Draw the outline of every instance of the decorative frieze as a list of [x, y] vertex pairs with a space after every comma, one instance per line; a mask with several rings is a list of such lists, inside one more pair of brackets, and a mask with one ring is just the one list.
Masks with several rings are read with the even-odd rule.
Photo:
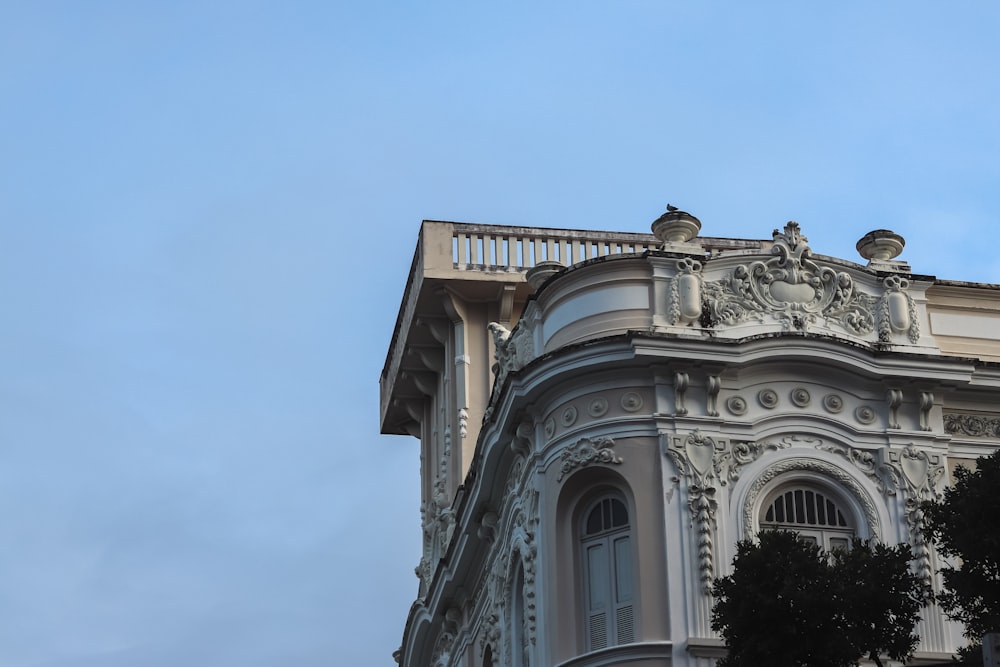
[[1000, 417], [967, 413], [944, 413], [943, 418], [945, 432], [951, 435], [957, 435], [981, 438], [1000, 438]]

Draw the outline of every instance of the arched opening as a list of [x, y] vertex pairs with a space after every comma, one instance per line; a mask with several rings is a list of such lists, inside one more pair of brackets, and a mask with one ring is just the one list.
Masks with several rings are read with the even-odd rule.
[[594, 650], [634, 641], [634, 584], [631, 526], [628, 509], [624, 499], [618, 493], [606, 493], [589, 502], [581, 514], [580, 537], [580, 553], [582, 565], [586, 620], [587, 650]]
[[759, 524], [761, 529], [786, 530], [794, 531], [803, 539], [827, 550], [849, 548], [853, 538], [857, 536], [857, 529], [852, 514], [846, 507], [845, 499], [839, 494], [821, 486], [802, 483], [792, 483], [779, 486], [766, 495], [760, 511]]

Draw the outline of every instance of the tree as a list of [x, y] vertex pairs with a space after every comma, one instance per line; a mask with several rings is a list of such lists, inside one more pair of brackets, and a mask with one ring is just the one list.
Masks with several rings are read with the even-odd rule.
[[721, 667], [747, 667], [765, 665], [773, 667], [849, 667], [866, 656], [881, 666], [880, 654], [905, 662], [911, 655], [919, 637], [912, 632], [928, 594], [923, 581], [910, 569], [911, 554], [908, 545], [890, 547], [856, 539], [849, 551], [835, 550], [829, 553], [788, 531], [764, 531], [754, 540], [739, 542], [732, 575], [715, 580], [712, 627], [724, 636], [729, 654], [717, 664]]
[[1000, 631], [1000, 449], [989, 456], [979, 458], [975, 472], [963, 467], [956, 468], [953, 487], [947, 488], [941, 501], [930, 501], [923, 504], [925, 538], [936, 545], [939, 553], [957, 563], [940, 568], [945, 590], [936, 597], [943, 610], [953, 619], [965, 624], [965, 635], [972, 644], [968, 650], [962, 651], [963, 656], [973, 661], [979, 651], [979, 643], [985, 633]]

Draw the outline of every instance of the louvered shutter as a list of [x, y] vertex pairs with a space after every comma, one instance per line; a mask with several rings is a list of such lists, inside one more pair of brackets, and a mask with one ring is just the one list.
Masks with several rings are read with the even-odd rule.
[[594, 650], [604, 648], [608, 645], [608, 615], [611, 611], [610, 570], [607, 545], [605, 541], [599, 541], [586, 546], [586, 552], [588, 583], [588, 635], [589, 649]]
[[615, 559], [615, 596], [616, 644], [622, 644], [631, 643], [634, 639], [634, 623], [633, 612], [632, 563], [630, 539], [627, 535], [614, 540]]

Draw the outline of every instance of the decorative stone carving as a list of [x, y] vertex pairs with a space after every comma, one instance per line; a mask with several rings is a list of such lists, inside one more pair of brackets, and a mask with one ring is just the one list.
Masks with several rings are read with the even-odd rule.
[[687, 480], [688, 503], [692, 524], [695, 530], [699, 577], [705, 594], [710, 594], [711, 584], [714, 577], [714, 533], [717, 528], [716, 522], [719, 488], [738, 479], [741, 467], [759, 457], [766, 451], [779, 449], [786, 445], [764, 442], [740, 442], [728, 445], [696, 430], [685, 436], [663, 436], [663, 452], [673, 460], [680, 475]]
[[522, 421], [516, 428], [514, 436], [511, 440], [510, 447], [514, 453], [524, 457], [528, 456], [532, 448], [532, 443], [534, 432], [534, 426], [532, 422], [528, 421]]
[[439, 460], [437, 474], [429, 497], [421, 506], [421, 514], [423, 534], [423, 556], [415, 571], [420, 579], [419, 591], [421, 596], [425, 594], [430, 580], [432, 563], [436, 562], [444, 554], [451, 539], [455, 524], [455, 516], [447, 490], [447, 473], [452, 452], [451, 439], [451, 428], [445, 430], [443, 451]]
[[887, 343], [891, 342], [892, 334], [907, 334], [908, 340], [915, 345], [920, 337], [919, 321], [915, 302], [906, 291], [909, 287], [909, 281], [898, 276], [890, 276], [883, 279], [884, 292], [878, 304], [878, 342]]
[[920, 392], [920, 403], [919, 422], [920, 430], [925, 431], [931, 431], [932, 429], [930, 422], [930, 410], [932, 409], [934, 402], [934, 398], [933, 393], [927, 392]]
[[728, 410], [735, 415], [740, 416], [744, 415], [747, 411], [748, 407], [746, 400], [739, 396], [732, 396], [727, 400], [726, 405]]
[[566, 447], [561, 455], [560, 473], [556, 481], [561, 481], [564, 477], [577, 468], [595, 464], [612, 464], [617, 465], [622, 463], [623, 459], [617, 456], [613, 448], [615, 443], [612, 438], [599, 438], [595, 439], [583, 438], [574, 445]]
[[706, 412], [708, 416], [715, 417], [719, 417], [718, 404], [718, 397], [721, 387], [721, 378], [717, 375], [708, 375], [706, 389]]
[[602, 397], [598, 397], [591, 401], [587, 410], [589, 416], [596, 418], [600, 417], [607, 413], [609, 406], [608, 401]]
[[485, 540], [491, 542], [495, 539], [497, 527], [499, 519], [498, 515], [492, 510], [487, 510], [481, 517], [479, 521], [479, 527], [476, 532], [480, 538]]
[[483, 621], [480, 642], [480, 655], [483, 655], [487, 646], [493, 647], [494, 651], [498, 647], [501, 635], [500, 617], [495, 609], [487, 613]]
[[460, 438], [467, 438], [469, 417], [467, 408], [462, 407], [458, 412], [458, 425]]
[[811, 396], [808, 390], [802, 387], [795, 387], [790, 393], [790, 399], [795, 406], [802, 408], [807, 407], [811, 401]]
[[767, 409], [774, 409], [779, 403], [778, 393], [771, 389], [763, 389], [757, 393], [757, 399], [761, 406]]
[[866, 405], [862, 405], [855, 409], [855, 417], [860, 424], [869, 425], [875, 421], [877, 414], [875, 410], [870, 406]]
[[677, 437], [666, 447], [664, 453], [673, 459], [679, 471], [688, 481], [688, 504], [692, 519], [692, 525], [696, 534], [697, 564], [703, 591], [706, 595], [710, 594], [714, 573], [713, 534], [716, 522], [716, 512], [718, 504], [715, 483], [720, 481], [716, 470], [717, 464], [717, 452], [724, 451], [724, 445], [696, 430], [684, 438]]
[[674, 376], [675, 402], [675, 414], [678, 416], [684, 416], [689, 413], [685, 405], [685, 394], [689, 384], [689, 375], [685, 372], [676, 372]]
[[570, 405], [563, 410], [560, 416], [560, 423], [565, 427], [569, 427], [576, 423], [578, 416], [578, 411], [574, 406]]
[[759, 458], [768, 451], [777, 451], [791, 446], [793, 441], [786, 437], [777, 442], [773, 441], [740, 441], [732, 443], [729, 450], [722, 454], [719, 468], [721, 485], [725, 486], [729, 482], [734, 482], [738, 480], [743, 467]]
[[632, 391], [623, 394], [620, 401], [622, 409], [630, 413], [638, 412], [642, 407], [644, 402], [642, 397], [639, 393]]
[[871, 535], [880, 535], [880, 526], [876, 508], [872, 500], [857, 481], [850, 475], [839, 467], [821, 460], [808, 458], [795, 458], [782, 460], [769, 467], [755, 480], [748, 491], [746, 502], [743, 511], [744, 537], [751, 540], [756, 532], [754, 512], [759, 497], [763, 490], [779, 475], [800, 470], [816, 472], [831, 478], [843, 486], [860, 503]]
[[889, 389], [887, 392], [887, 402], [889, 410], [889, 420], [888, 427], [891, 429], [900, 429], [901, 427], [898, 421], [898, 409], [902, 402], [903, 398], [902, 390], [897, 389]]
[[528, 319], [522, 319], [512, 332], [498, 322], [491, 322], [488, 327], [493, 338], [495, 350], [494, 354], [495, 360], [492, 369], [495, 376], [495, 386], [501, 386], [509, 372], [520, 370], [534, 358], [534, 336]]
[[555, 420], [550, 417], [544, 422], [543, 427], [545, 436], [547, 439], [551, 439], [555, 432]]
[[831, 452], [843, 457], [875, 483], [880, 492], [887, 496], [895, 495], [898, 484], [898, 478], [891, 466], [880, 462], [876, 453], [837, 443], [826, 443], [819, 445], [819, 449]]
[[940, 499], [939, 482], [945, 471], [941, 456], [917, 449], [910, 444], [899, 450], [889, 450], [889, 461], [897, 473], [897, 482], [906, 492], [904, 509], [914, 555], [917, 562], [919, 572], [929, 585], [932, 580], [931, 550], [923, 535], [924, 515], [921, 505], [924, 500]]
[[736, 267], [728, 278], [705, 283], [703, 289], [713, 325], [721, 324], [731, 326], [749, 320], [763, 321], [767, 317], [777, 319], [785, 329], [806, 330], [819, 319], [838, 324], [847, 331], [857, 335], [869, 334], [874, 328], [873, 297], [856, 291], [850, 275], [818, 264], [811, 259], [812, 254], [805, 237], [800, 234], [798, 223], [789, 222], [782, 233], [774, 229], [772, 253], [776, 256], [770, 259]]
[[689, 325], [700, 320], [702, 313], [702, 299], [701, 292], [702, 278], [701, 274], [702, 264], [690, 258], [684, 258], [676, 262], [677, 272], [670, 282], [669, 295], [669, 302], [667, 310], [667, 319], [670, 325]]
[[440, 633], [435, 643], [431, 658], [432, 667], [449, 667], [451, 662], [451, 652], [455, 637], [453, 633], [444, 628]]
[[824, 396], [822, 401], [824, 409], [833, 414], [839, 413], [843, 410], [844, 404], [843, 398], [836, 394], [831, 393]]
[[994, 417], [982, 415], [961, 413], [947, 413], [943, 415], [945, 431], [949, 434], [968, 436], [980, 438], [991, 438], [996, 439], [1000, 438], [1000, 417]]
[[523, 569], [523, 589], [525, 618], [524, 635], [528, 642], [533, 645], [536, 641], [537, 630], [536, 607], [536, 587], [535, 583], [537, 547], [535, 543], [535, 531], [538, 521], [538, 491], [531, 489], [526, 489], [522, 494], [520, 503], [514, 516], [514, 526], [521, 539], [515, 539], [515, 548], [519, 556]]

